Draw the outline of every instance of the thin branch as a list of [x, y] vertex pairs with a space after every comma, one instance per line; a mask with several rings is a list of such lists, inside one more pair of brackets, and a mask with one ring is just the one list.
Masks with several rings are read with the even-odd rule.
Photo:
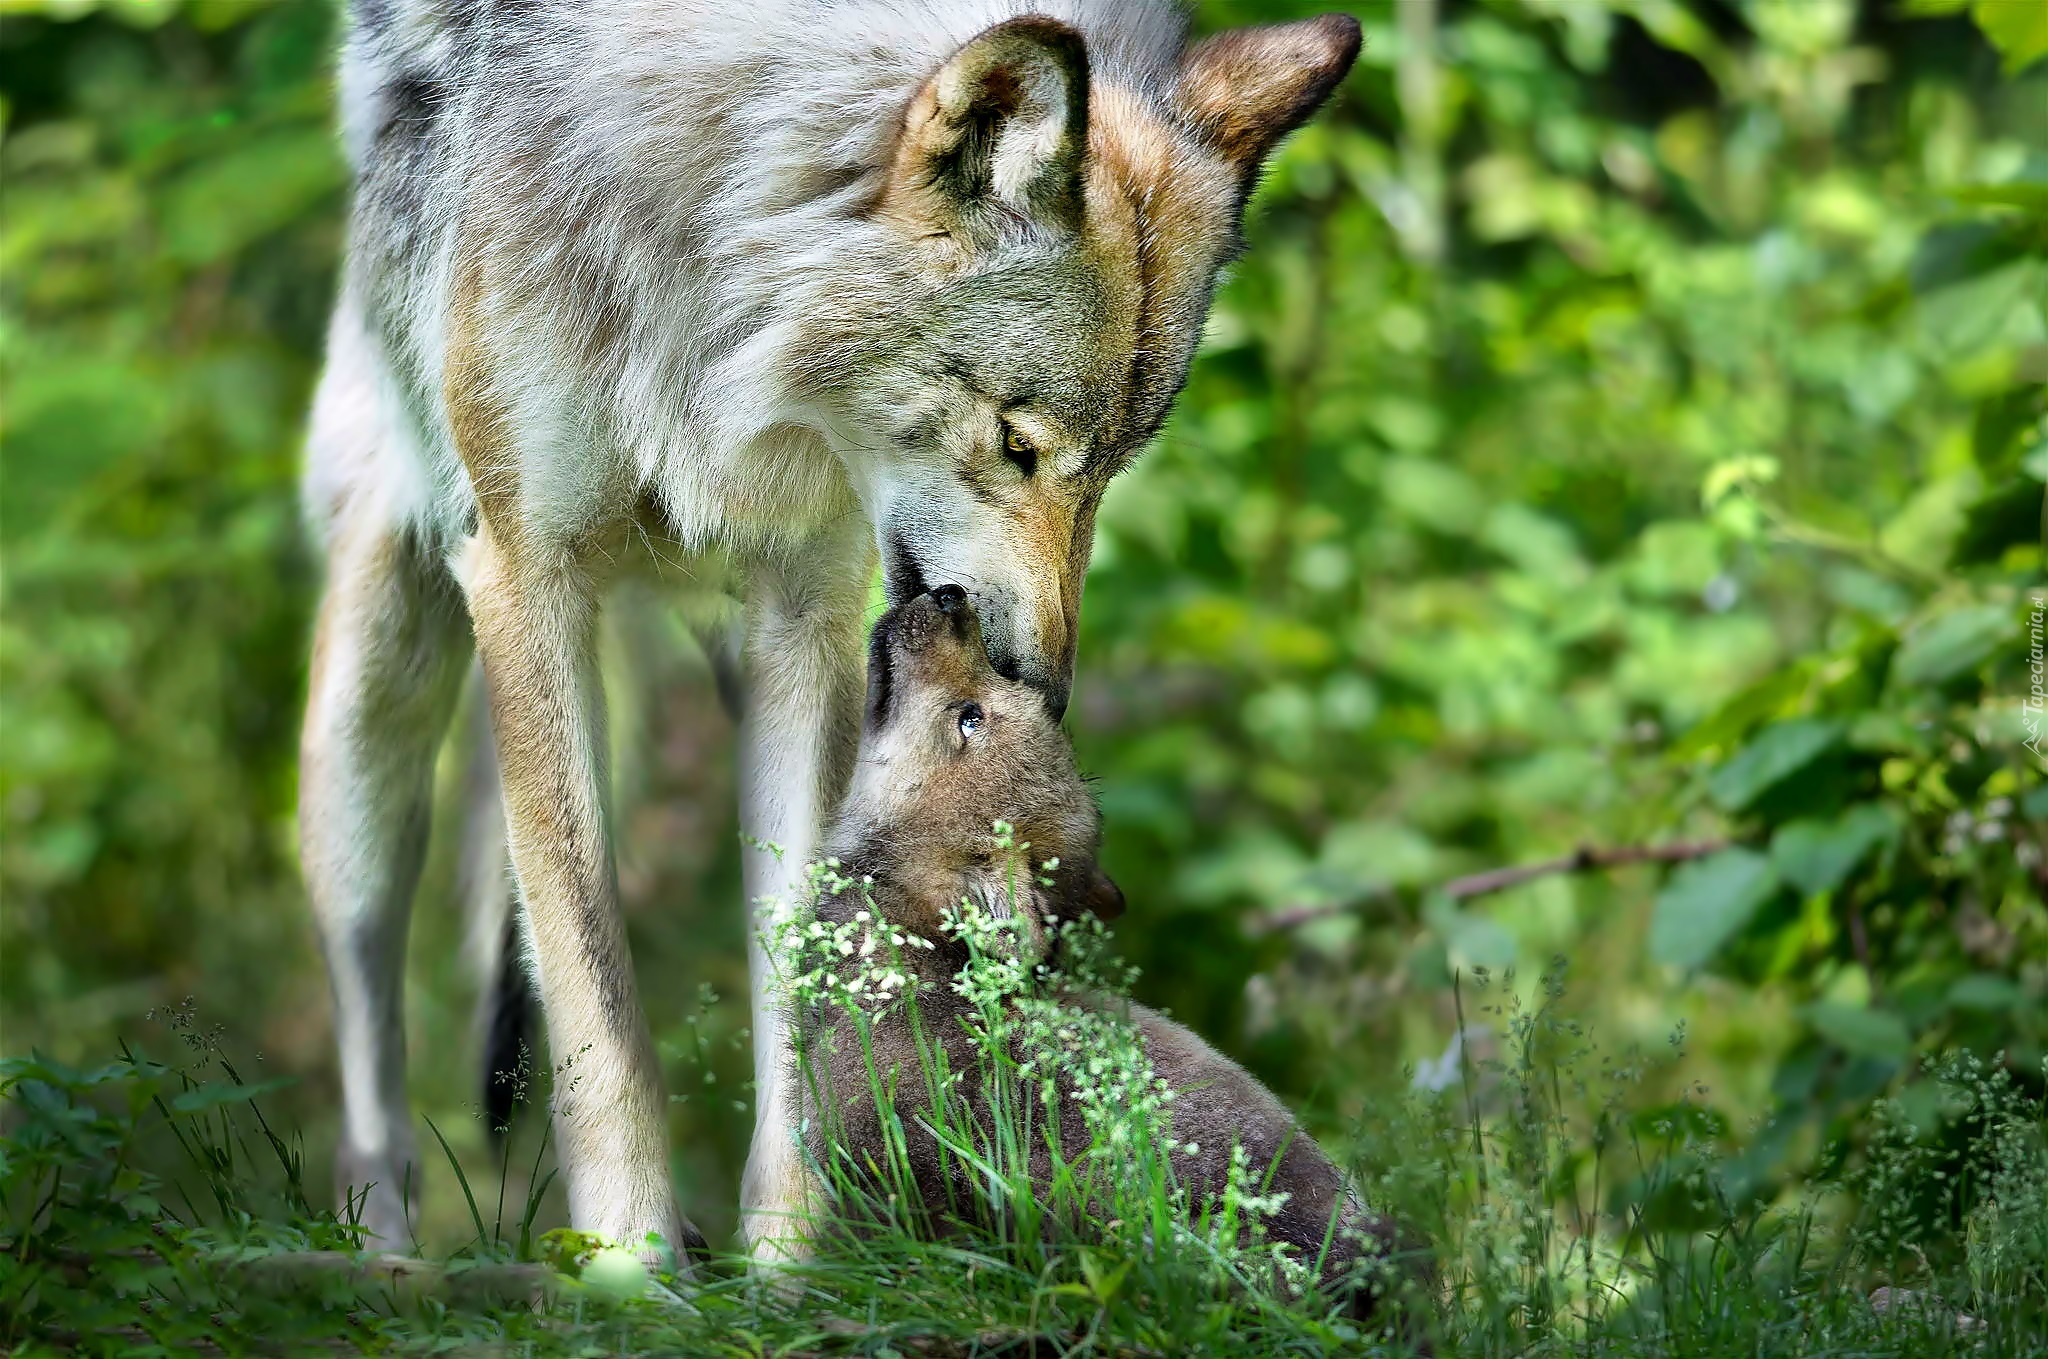
[[[1585, 845], [1567, 855], [1528, 864], [1493, 869], [1452, 879], [1427, 895], [1440, 895], [1458, 902], [1496, 893], [1547, 876], [1593, 872], [1639, 863], [1677, 863], [1705, 857], [1729, 846], [1728, 839], [1715, 839], [1654, 845], [1622, 846], [1604, 849]], [[1246, 932], [1257, 937], [1292, 929], [1324, 918], [1347, 913], [1369, 902], [1390, 899], [1395, 893], [1382, 887], [1358, 899], [1336, 903], [1306, 904], [1279, 908], [1247, 921]]]
[[1371, 903], [1393, 900], [1397, 894], [1391, 889], [1382, 887], [1340, 902], [1291, 905], [1277, 908], [1249, 918], [1244, 923], [1244, 932], [1255, 938], [1286, 931], [1322, 919], [1351, 912]]
[[1780, 514], [1773, 514], [1767, 509], [1772, 533], [1780, 541], [1851, 559], [1881, 574], [1886, 574], [1924, 591], [1931, 590], [1941, 583], [1942, 577], [1890, 555], [1877, 542], [1862, 540], [1824, 530]]
[[1726, 838], [1693, 842], [1678, 842], [1662, 845], [1623, 846], [1607, 849], [1583, 846], [1566, 856], [1522, 866], [1497, 869], [1453, 879], [1441, 889], [1452, 900], [1463, 900], [1490, 894], [1539, 878], [1564, 873], [1581, 873], [1646, 862], [1675, 863], [1708, 856], [1730, 846]]

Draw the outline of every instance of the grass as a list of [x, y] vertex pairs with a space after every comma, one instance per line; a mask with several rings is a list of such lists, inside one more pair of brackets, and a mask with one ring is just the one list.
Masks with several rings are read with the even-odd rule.
[[[1033, 1103], [1049, 1061], [1026, 1067], [1037, 982], [1000, 947], [979, 948], [964, 983], [982, 995], [975, 1060], [1017, 1115], [988, 1128], [944, 1094], [954, 1073], [930, 1058], [925, 1116], [892, 1126], [892, 1146], [934, 1136], [974, 1171], [975, 1202], [918, 1208], [903, 1196], [900, 1160], [816, 1165], [830, 1189], [818, 1262], [763, 1278], [731, 1254], [709, 1260], [666, 1301], [573, 1231], [533, 1232], [543, 1176], [523, 1208], [461, 1179], [474, 1237], [429, 1267], [349, 1268], [357, 1230], [309, 1192], [300, 1141], [264, 1118], [269, 1083], [250, 1082], [188, 1015], [173, 1017], [184, 1060], [160, 1062], [131, 1049], [92, 1071], [30, 1057], [0, 1067], [6, 1134], [0, 1142], [0, 1339], [12, 1354], [290, 1353], [1055, 1355], [1404, 1353], [1421, 1338], [1439, 1355], [2038, 1355], [2048, 1348], [2048, 1112], [1999, 1061], [1955, 1053], [1929, 1066], [1943, 1100], [1935, 1126], [1882, 1102], [1855, 1151], [1831, 1148], [1807, 1183], [1762, 1186], [1703, 1100], [1646, 1107], [1639, 1094], [1652, 1067], [1684, 1062], [1682, 1039], [1654, 1059], [1610, 1056], [1565, 1012], [1562, 976], [1550, 975], [1533, 1009], [1490, 978], [1461, 993], [1505, 1036], [1498, 1058], [1460, 1061], [1388, 1100], [1345, 1150], [1367, 1195], [1429, 1245], [1431, 1282], [1389, 1268], [1382, 1282], [1405, 1297], [1410, 1333], [1363, 1331], [1290, 1282], [1303, 1268], [1264, 1243], [1256, 1166], [1218, 1202], [1191, 1205], [1172, 1175], [1170, 1105], [1143, 1097], [1147, 1072], [1110, 1031], [1061, 1059], [1123, 1072], [1089, 1123], [1097, 1144], [1037, 1193], [1023, 1172]], [[841, 1005], [847, 976], [814, 967], [806, 1004]], [[899, 990], [850, 1004], [862, 1023], [917, 1002]], [[540, 1165], [544, 1151], [512, 1138], [502, 1156]], [[145, 1171], [168, 1149], [176, 1170]]]

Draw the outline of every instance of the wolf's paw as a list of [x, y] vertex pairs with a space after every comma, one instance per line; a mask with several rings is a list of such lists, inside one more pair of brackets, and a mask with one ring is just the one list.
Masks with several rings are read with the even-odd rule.
[[421, 1187], [418, 1160], [411, 1147], [390, 1147], [376, 1153], [364, 1153], [345, 1140], [337, 1150], [334, 1177], [339, 1210], [344, 1221], [354, 1221], [364, 1229], [362, 1248], [368, 1253], [405, 1255], [416, 1249], [412, 1218], [420, 1199]]

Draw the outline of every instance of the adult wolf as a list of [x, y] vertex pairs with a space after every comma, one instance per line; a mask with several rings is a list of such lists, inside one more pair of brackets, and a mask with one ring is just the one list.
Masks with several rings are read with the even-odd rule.
[[[956, 581], [974, 595], [992, 662], [1064, 707], [1095, 510], [1106, 485], [1156, 431], [1185, 376], [1218, 269], [1235, 250], [1243, 202], [1266, 153], [1320, 104], [1356, 57], [1358, 25], [1340, 15], [1189, 42], [1179, 9], [1150, 0], [355, 0], [341, 71], [342, 126], [357, 178], [348, 259], [311, 435], [305, 497], [327, 560], [302, 751], [301, 854], [333, 984], [345, 1112], [337, 1178], [360, 1189], [374, 1242], [402, 1244], [414, 1146], [405, 1100], [401, 986], [405, 924], [425, 837], [430, 768], [474, 634], [500, 759], [508, 841], [552, 1053], [575, 1064], [554, 1111], [573, 1224], [623, 1243], [690, 1239], [669, 1185], [661, 1084], [617, 910], [594, 630], [604, 584], [629, 541], [655, 534], [683, 555], [715, 552], [743, 566], [742, 826], [787, 854], [748, 856], [749, 899], [780, 892], [809, 853], [851, 766], [862, 696], [861, 607], [878, 552], [892, 602]], [[801, 1183], [776, 1011], [754, 948], [757, 1125], [743, 1191], [749, 1240], [761, 1251]]]

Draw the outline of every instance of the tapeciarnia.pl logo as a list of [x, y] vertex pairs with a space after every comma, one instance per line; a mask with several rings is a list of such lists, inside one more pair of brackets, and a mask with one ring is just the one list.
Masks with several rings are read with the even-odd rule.
[[2043, 757], [2042, 742], [2044, 705], [2048, 705], [2048, 655], [2044, 655], [2044, 621], [2048, 621], [2048, 591], [2034, 591], [2030, 597], [2032, 606], [2029, 617], [2029, 693], [2023, 701], [2022, 716], [2028, 735], [2025, 745], [2038, 759]]

